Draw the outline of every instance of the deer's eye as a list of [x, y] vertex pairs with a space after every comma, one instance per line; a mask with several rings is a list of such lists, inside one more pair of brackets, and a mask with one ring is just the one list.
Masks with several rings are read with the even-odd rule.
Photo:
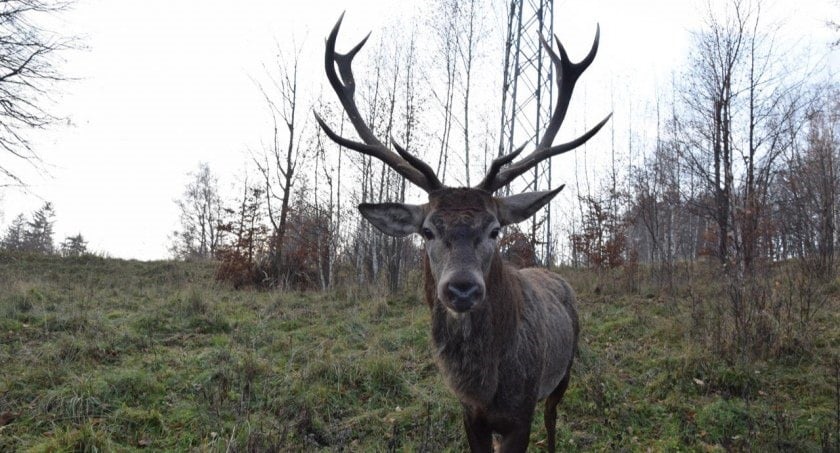
[[427, 228], [422, 228], [422, 233], [423, 237], [427, 240], [432, 240], [435, 238], [434, 234], [431, 230]]
[[494, 228], [490, 233], [489, 235], [490, 239], [496, 240], [498, 238], [500, 231], [500, 229], [498, 228]]

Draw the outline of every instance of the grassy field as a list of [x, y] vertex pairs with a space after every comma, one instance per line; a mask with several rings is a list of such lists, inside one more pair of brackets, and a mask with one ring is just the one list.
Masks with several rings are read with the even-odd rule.
[[[236, 291], [212, 281], [213, 265], [166, 262], [143, 263], [90, 257], [67, 259], [0, 255], [0, 451], [335, 451], [465, 451], [459, 405], [443, 385], [428, 351], [429, 312], [414, 290], [397, 297], [350, 289], [327, 294]], [[582, 270], [567, 275], [580, 294], [582, 346], [566, 399], [561, 403], [558, 439], [561, 451], [808, 451], [837, 451], [840, 414], [838, 281], [825, 289], [828, 302], [812, 319], [813, 342], [765, 360], [735, 361], [714, 355], [690, 333], [692, 297], [663, 298], [645, 288], [632, 296]], [[532, 449], [539, 451], [546, 437], [539, 409], [532, 432]]]

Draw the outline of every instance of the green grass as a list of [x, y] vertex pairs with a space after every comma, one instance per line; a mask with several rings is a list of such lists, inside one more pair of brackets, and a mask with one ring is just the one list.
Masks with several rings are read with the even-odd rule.
[[[0, 422], [0, 451], [264, 451], [268, 450], [459, 451], [466, 449], [458, 403], [444, 386], [428, 351], [429, 311], [415, 292], [387, 297], [356, 290], [330, 294], [236, 291], [212, 281], [213, 267], [207, 264], [162, 262], [146, 263], [89, 257], [70, 259], [0, 255]], [[836, 289], [828, 288], [831, 303], [812, 321], [819, 337], [801, 348], [802, 354], [739, 363], [714, 354], [691, 333], [691, 298], [676, 296], [665, 300], [646, 290], [635, 296], [594, 282], [590, 272], [572, 271], [569, 279], [579, 291], [583, 337], [569, 392], [561, 405], [558, 438], [560, 451], [716, 451], [720, 450], [803, 451], [837, 448], [837, 366], [840, 332]], [[532, 429], [532, 448], [538, 451], [546, 438], [539, 409]]]

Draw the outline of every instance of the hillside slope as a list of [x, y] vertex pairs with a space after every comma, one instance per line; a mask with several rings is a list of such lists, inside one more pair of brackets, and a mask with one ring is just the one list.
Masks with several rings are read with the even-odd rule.
[[[414, 291], [396, 297], [350, 288], [326, 294], [237, 291], [214, 282], [212, 264], [125, 261], [88, 257], [73, 259], [0, 255], [0, 451], [135, 450], [203, 451], [334, 450], [365, 451], [461, 451], [466, 448], [457, 401], [446, 390], [432, 362], [428, 346], [429, 311]], [[771, 359], [737, 363], [710, 354], [690, 335], [690, 298], [663, 300], [653, 294], [629, 295], [596, 283], [590, 272], [571, 272], [570, 281], [579, 291], [583, 333], [582, 347], [565, 401], [560, 406], [558, 442], [562, 451], [621, 450], [637, 451], [746, 449], [815, 451], [836, 449], [840, 404], [838, 353], [840, 323], [835, 292], [809, 328], [821, 332], [814, 343]], [[546, 439], [539, 408], [531, 436], [535, 451]]]

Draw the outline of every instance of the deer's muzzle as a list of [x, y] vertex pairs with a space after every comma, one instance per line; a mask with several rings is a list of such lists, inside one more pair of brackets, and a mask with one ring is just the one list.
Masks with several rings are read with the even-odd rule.
[[482, 301], [484, 297], [484, 286], [483, 281], [477, 279], [470, 275], [457, 275], [442, 283], [439, 288], [440, 298], [445, 305], [454, 312], [461, 313], [469, 311]]

